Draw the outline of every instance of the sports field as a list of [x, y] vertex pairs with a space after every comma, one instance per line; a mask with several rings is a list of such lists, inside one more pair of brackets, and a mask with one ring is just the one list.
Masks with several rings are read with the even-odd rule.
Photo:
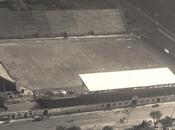
[[158, 67], [168, 67], [175, 72], [175, 63], [173, 59], [153, 46], [141, 40], [132, 38], [123, 38], [113, 37], [105, 38], [93, 38], [71, 39], [64, 39], [62, 40], [54, 39], [12, 40], [5, 40], [1, 41], [0, 48], [0, 54], [2, 62], [5, 64], [11, 74], [17, 81], [17, 86], [20, 86], [35, 89], [66, 87], [73, 87], [78, 88], [82, 85], [78, 74], [83, 73], [113, 71], [134, 69], [138, 69]]

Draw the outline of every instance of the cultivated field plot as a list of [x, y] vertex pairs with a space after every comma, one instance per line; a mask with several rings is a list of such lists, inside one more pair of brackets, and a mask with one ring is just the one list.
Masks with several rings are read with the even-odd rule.
[[63, 36], [66, 34], [69, 35], [75, 35], [104, 34], [125, 33], [125, 28], [121, 17], [120, 10], [116, 9], [105, 9], [103, 10], [70, 10], [40, 11], [12, 11], [4, 10], [0, 11], [0, 38], [23, 38], [42, 37]]
[[21, 86], [34, 89], [52, 88], [56, 88], [69, 87], [78, 88], [82, 85], [78, 74], [82, 73], [99, 72], [114, 71], [134, 69], [141, 69], [157, 67], [168, 67], [175, 72], [175, 64], [174, 60], [165, 53], [146, 43], [141, 40], [135, 39], [131, 39], [121, 38], [113, 37], [111, 38], [97, 38], [69, 39], [57, 40], [59, 39], [18, 40], [5, 40], [1, 41], [0, 48], [0, 56], [3, 62], [6, 66], [11, 74], [17, 81], [17, 86]]

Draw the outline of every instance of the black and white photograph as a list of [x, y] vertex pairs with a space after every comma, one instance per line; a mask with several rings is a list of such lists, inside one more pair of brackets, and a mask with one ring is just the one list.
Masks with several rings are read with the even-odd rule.
[[175, 130], [175, 0], [0, 0], [0, 130]]

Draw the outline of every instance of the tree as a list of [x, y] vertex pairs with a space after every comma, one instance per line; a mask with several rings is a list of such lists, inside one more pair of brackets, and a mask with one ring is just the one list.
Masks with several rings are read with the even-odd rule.
[[172, 127], [173, 125], [173, 119], [171, 117], [167, 116], [166, 117], [160, 120], [159, 122], [162, 124], [163, 130], [167, 130], [168, 127]]
[[135, 130], [154, 130], [149, 122], [145, 121], [142, 122], [142, 123], [136, 126], [135, 125]]
[[66, 130], [80, 130], [82, 129], [78, 126], [73, 126], [71, 127], [70, 127]]
[[0, 108], [4, 108], [6, 106], [4, 104], [7, 98], [7, 96], [3, 94], [0, 94]]
[[48, 116], [48, 110], [44, 110], [43, 112], [43, 116]]
[[137, 102], [137, 99], [133, 100], [132, 100], [131, 104], [132, 105], [130, 106], [135, 108], [137, 104], [138, 100]]
[[104, 126], [102, 130], [113, 130], [113, 127], [111, 126], [105, 126], [105, 128]]
[[154, 122], [154, 127], [156, 127], [157, 121], [161, 118], [162, 114], [160, 111], [152, 111], [150, 114], [150, 115]]
[[133, 128], [128, 128], [124, 130], [155, 130], [151, 125], [149, 122], [145, 121], [142, 122], [142, 123], [132, 127]]
[[59, 126], [61, 125], [57, 126], [56, 130], [68, 130], [63, 126]]
[[74, 126], [67, 128], [64, 126], [58, 125], [60, 126], [57, 126], [56, 130], [80, 130], [82, 129], [78, 126]]

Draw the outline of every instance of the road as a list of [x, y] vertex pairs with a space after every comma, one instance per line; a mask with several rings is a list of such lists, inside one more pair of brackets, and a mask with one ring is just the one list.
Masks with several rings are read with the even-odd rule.
[[102, 111], [90, 112], [74, 114], [67, 115], [55, 116], [49, 118], [42, 121], [30, 121], [16, 122], [8, 124], [4, 124], [0, 126], [0, 130], [48, 130], [55, 130], [56, 126], [59, 125], [69, 126], [76, 125], [81, 126], [81, 128], [85, 129], [94, 127], [98, 130], [101, 127], [105, 125], [114, 125], [114, 128], [118, 128], [118, 127], [122, 129], [124, 125], [128, 126], [139, 123], [143, 120], [149, 120], [151, 119], [149, 115], [150, 111], [160, 110], [164, 116], [166, 115], [170, 115], [172, 114], [175, 103], [170, 103], [168, 104], [162, 104], [158, 107], [153, 108], [152, 105], [141, 107], [136, 107], [138, 108], [132, 110], [129, 117], [128, 124], [126, 120], [125, 123], [120, 124], [120, 119], [125, 118], [123, 117], [128, 118], [127, 112], [123, 112], [127, 109], [116, 110], [118, 109], [107, 111]]
[[[130, 4], [132, 3], [126, 1], [122, 1], [122, 5], [125, 6], [126, 6], [125, 12], [131, 12], [133, 11], [135, 13], [130, 13], [130, 18], [126, 18], [131, 22], [134, 18], [134, 21], [139, 21], [138, 23], [134, 22], [134, 28], [140, 27], [138, 28], [141, 28], [137, 30], [139, 33], [141, 29], [141, 32], [145, 35], [143, 35], [147, 40], [148, 38], [150, 42], [155, 44], [156, 46], [164, 51], [168, 54], [169, 54], [174, 57], [175, 56], [174, 49], [175, 36], [174, 35], [170, 30], [160, 23], [159, 23], [158, 19], [154, 18], [149, 15], [141, 8], [137, 7], [133, 4]], [[139, 19], [139, 20], [136, 19], [140, 18]], [[141, 18], [141, 22], [140, 20]]]

